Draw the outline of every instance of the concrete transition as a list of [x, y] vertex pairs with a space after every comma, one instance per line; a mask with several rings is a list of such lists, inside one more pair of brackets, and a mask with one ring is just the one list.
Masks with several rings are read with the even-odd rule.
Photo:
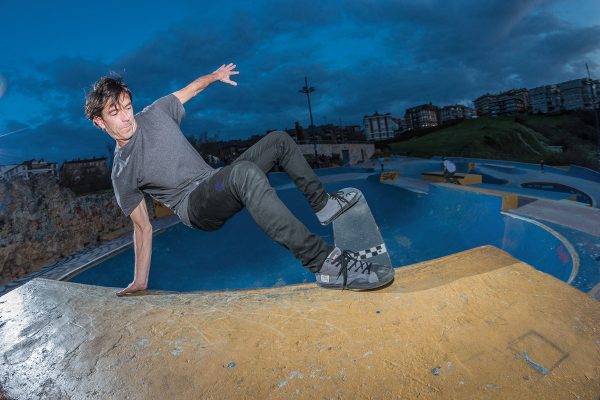
[[0, 397], [21, 399], [44, 398], [110, 399], [313, 398], [374, 398], [598, 399], [600, 392], [600, 304], [576, 289], [517, 260], [494, 247], [486, 246], [397, 270], [395, 283], [382, 290], [364, 293], [320, 289], [312, 284], [262, 290], [184, 294], [150, 293], [118, 299], [113, 289], [40, 279], [36, 279], [0, 298]]

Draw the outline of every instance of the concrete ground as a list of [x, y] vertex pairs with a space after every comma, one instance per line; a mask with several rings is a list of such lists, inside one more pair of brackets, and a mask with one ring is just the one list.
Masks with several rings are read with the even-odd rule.
[[[448, 159], [459, 161], [470, 161], [474, 162], [476, 166], [476, 170], [492, 176], [496, 178], [506, 180], [509, 186], [520, 187], [521, 184], [528, 182], [549, 182], [562, 184], [576, 188], [584, 192], [592, 198], [596, 208], [600, 207], [600, 185], [594, 181], [578, 177], [565, 175], [563, 171], [553, 167], [546, 167], [544, 172], [537, 168], [537, 165], [521, 163], [508, 163], [514, 165], [503, 165], [506, 163], [501, 161], [448, 157]], [[402, 176], [407, 176], [413, 178], [419, 178], [422, 171], [417, 168], [410, 170], [420, 171], [417, 173], [405, 173], [403, 169], [408, 165], [412, 166], [425, 165], [430, 166], [432, 162], [438, 163], [441, 170], [441, 160], [404, 157], [397, 157], [385, 162], [385, 169], [398, 169], [403, 171]], [[376, 162], [372, 162], [371, 166], [376, 169], [380, 166]], [[518, 174], [511, 171], [514, 169], [518, 169]], [[498, 168], [494, 166], [504, 166], [507, 168]]]
[[[485, 192], [489, 189], [518, 194], [518, 206], [509, 210], [510, 214], [534, 220], [544, 224], [550, 223], [591, 236], [582, 240], [579, 234], [566, 233], [565, 237], [576, 245], [579, 258], [585, 262], [581, 265], [585, 270], [582, 275], [589, 279], [596, 276], [600, 260], [598, 252], [600, 248], [600, 185], [597, 181], [564, 174], [566, 170], [546, 166], [543, 172], [537, 164], [450, 157], [448, 158], [458, 162], [475, 162], [475, 173], [483, 173], [508, 182], [502, 185], [488, 184], [470, 185], [469, 189]], [[385, 162], [385, 170], [400, 170], [395, 182], [385, 183], [420, 193], [428, 193], [427, 189], [416, 184], [422, 172], [441, 167], [441, 159], [426, 159], [407, 157], [394, 157]], [[589, 207], [583, 203], [569, 200], [558, 200], [561, 193], [520, 188], [522, 184], [527, 182], [547, 182], [556, 183], [579, 189], [588, 195], [592, 200], [593, 206]], [[595, 285], [588, 293], [600, 301], [600, 283], [592, 278], [591, 282]], [[376, 169], [380, 165], [374, 161], [370, 164]]]
[[511, 185], [519, 187], [522, 183], [531, 182], [549, 182], [558, 183], [576, 188], [586, 193], [593, 199], [594, 207], [599, 207], [600, 203], [600, 186], [597, 182], [581, 178], [565, 175], [555, 172], [557, 170], [551, 167], [546, 168], [544, 172], [540, 170], [531, 170], [523, 168], [521, 170], [522, 174], [511, 174], [487, 167], [485, 163], [477, 164], [477, 168], [482, 171], [497, 178], [507, 180]]
[[584, 293], [511, 257], [494, 247], [486, 246], [397, 270], [396, 281], [385, 289], [366, 293], [320, 289], [313, 284], [249, 291], [176, 294], [146, 292], [129, 298], [116, 298], [114, 289], [41, 279], [36, 279], [0, 297], [0, 398], [100, 399], [297, 398], [390, 398], [595, 399], [600, 397], [600, 304]]

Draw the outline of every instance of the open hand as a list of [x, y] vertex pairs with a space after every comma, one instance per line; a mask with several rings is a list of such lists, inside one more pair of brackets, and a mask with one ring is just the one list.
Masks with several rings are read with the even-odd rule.
[[239, 74], [239, 71], [235, 71], [236, 65], [232, 63], [226, 64], [228, 65], [223, 65], [215, 71], [213, 73], [219, 81], [229, 84], [233, 86], [237, 86], [237, 83], [230, 79], [231, 76]]
[[137, 283], [136, 282], [132, 282], [124, 289], [116, 293], [117, 297], [122, 297], [128, 294], [129, 294], [141, 291], [146, 289], [147, 287], [146, 285]]

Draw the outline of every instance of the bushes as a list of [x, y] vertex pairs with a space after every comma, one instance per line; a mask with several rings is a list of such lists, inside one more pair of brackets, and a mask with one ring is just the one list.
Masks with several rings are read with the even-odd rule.
[[593, 152], [590, 152], [586, 146], [576, 145], [561, 153], [553, 153], [547, 156], [546, 161], [548, 165], [569, 165], [573, 164], [593, 169], [598, 169], [598, 164]]

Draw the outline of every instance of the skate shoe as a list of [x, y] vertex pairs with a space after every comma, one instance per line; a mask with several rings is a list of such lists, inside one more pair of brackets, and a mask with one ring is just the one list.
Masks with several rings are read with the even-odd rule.
[[357, 253], [347, 250], [342, 250], [336, 247], [328, 256], [321, 268], [316, 274], [317, 284], [322, 287], [354, 290], [358, 291], [378, 288], [386, 285], [392, 281], [394, 277], [395, 271], [393, 267], [389, 266], [371, 263], [359, 258]]

